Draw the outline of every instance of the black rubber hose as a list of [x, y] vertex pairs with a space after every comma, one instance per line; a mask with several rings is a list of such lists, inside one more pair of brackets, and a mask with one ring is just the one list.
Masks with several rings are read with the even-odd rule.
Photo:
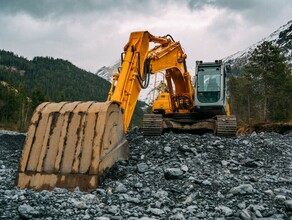
[[150, 78], [151, 70], [150, 65], [151, 59], [149, 58], [147, 58], [144, 63], [144, 78], [142, 86], [143, 89], [145, 89], [149, 86]]
[[174, 42], [175, 42], [173, 38], [170, 34], [167, 34], [166, 37], [168, 37]]

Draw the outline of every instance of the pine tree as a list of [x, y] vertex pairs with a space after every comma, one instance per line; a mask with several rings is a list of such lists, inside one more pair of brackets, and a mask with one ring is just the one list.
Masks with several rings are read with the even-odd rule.
[[34, 109], [40, 104], [43, 102], [47, 101], [45, 96], [46, 96], [43, 88], [39, 85], [35, 87], [32, 93], [31, 100], [32, 98], [32, 108]]
[[28, 116], [30, 112], [31, 106], [31, 101], [25, 94], [25, 86], [24, 84], [20, 84], [17, 95], [17, 100], [19, 104], [18, 113], [18, 130], [21, 131], [25, 131], [28, 125]]
[[291, 119], [291, 115], [290, 111], [292, 106], [291, 105], [292, 83], [291, 85], [292, 78], [291, 71], [288, 66], [283, 55], [281, 55], [279, 48], [270, 42], [264, 42], [256, 48], [251, 55], [245, 68], [245, 72], [244, 77], [250, 81], [253, 86], [248, 89], [253, 95], [257, 95], [257, 100], [262, 112], [261, 117], [265, 121], [269, 120], [276, 121], [283, 120], [287, 120]]
[[64, 91], [63, 90], [59, 92], [57, 98], [56, 102], [57, 100], [57, 102], [61, 102], [66, 100], [66, 97]]

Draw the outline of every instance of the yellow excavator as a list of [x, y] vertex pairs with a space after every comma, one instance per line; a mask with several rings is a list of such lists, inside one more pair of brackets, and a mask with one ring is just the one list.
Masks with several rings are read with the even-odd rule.
[[[193, 116], [198, 107], [199, 111], [205, 108], [204, 98], [197, 99], [202, 105], [195, 105], [194, 91], [190, 75], [186, 68], [186, 56], [179, 42], [175, 42], [170, 35], [159, 37], [153, 36], [148, 31], [131, 33], [128, 43], [125, 45], [119, 73], [114, 74], [112, 83], [107, 101], [102, 103], [92, 101], [88, 102], [68, 102], [54, 103], [46, 102], [39, 105], [32, 117], [25, 144], [16, 181], [17, 186], [21, 188], [31, 188], [35, 190], [51, 190], [58, 186], [73, 191], [77, 186], [83, 191], [89, 191], [94, 190], [102, 179], [106, 169], [110, 168], [116, 161], [128, 159], [129, 148], [125, 135], [128, 130], [140, 91], [148, 86], [151, 74], [166, 70], [167, 87], [168, 91], [160, 94], [153, 106], [155, 114], [145, 115], [143, 130], [145, 135], [154, 135], [161, 134], [163, 130], [163, 124], [180, 123], [180, 127], [186, 127], [200, 122], [192, 120], [186, 124]], [[148, 49], [151, 42], [155, 44], [154, 48]], [[203, 115], [210, 110], [206, 109], [201, 114]], [[212, 123], [216, 123], [216, 119], [212, 119]], [[197, 89], [202, 84], [197, 83]], [[154, 133], [148, 131], [157, 129]], [[203, 81], [209, 80], [207, 76]], [[225, 88], [222, 83], [221, 89]], [[224, 73], [220, 70], [220, 74]]]
[[[144, 135], [160, 135], [165, 131], [183, 132], [184, 131], [191, 133], [204, 133], [211, 132], [219, 136], [234, 136], [236, 133], [236, 117], [232, 115], [231, 116], [230, 107], [227, 100], [226, 87], [226, 78], [230, 70], [230, 65], [224, 64], [220, 59], [213, 62], [196, 61], [195, 81], [194, 90], [193, 92], [192, 87], [186, 91], [182, 90], [181, 85], [183, 85], [179, 79], [173, 78], [174, 74], [171, 70], [166, 70], [165, 77], [167, 82], [152, 105], [152, 114], [144, 114], [142, 132], [143, 130]], [[188, 79], [188, 86], [191, 82]], [[180, 73], [177, 75], [181, 75], [184, 73]], [[172, 88], [174, 84], [176, 88]]]

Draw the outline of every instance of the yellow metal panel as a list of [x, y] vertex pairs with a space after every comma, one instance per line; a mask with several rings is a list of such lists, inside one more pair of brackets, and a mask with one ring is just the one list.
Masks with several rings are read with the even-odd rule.
[[46, 102], [38, 106], [32, 117], [31, 122], [31, 124], [27, 133], [27, 137], [25, 143], [25, 145], [22, 156], [19, 170], [23, 172], [26, 169], [27, 163], [31, 149], [35, 134], [38, 124], [40, 113], [40, 111], [48, 104], [50, 103]]
[[54, 172], [54, 167], [58, 151], [58, 144], [60, 140], [61, 133], [64, 119], [64, 115], [59, 113], [55, 113], [53, 117], [54, 117], [53, 121], [57, 121], [52, 123], [55, 123], [53, 130], [50, 136], [50, 140], [48, 146], [48, 148], [46, 156], [44, 160], [43, 169], [45, 172], [52, 173]]
[[90, 164], [91, 161], [94, 144], [94, 140], [96, 140], [95, 137], [101, 132], [96, 132], [99, 127], [100, 127], [100, 123], [98, 123], [101, 106], [101, 104], [95, 103], [93, 104], [92, 104], [88, 110], [86, 122], [86, 132], [85, 132], [83, 145], [81, 153], [80, 164], [80, 173], [85, 173], [88, 171]]
[[53, 112], [58, 111], [60, 107], [60, 104], [53, 103], [49, 103], [42, 109], [41, 114], [40, 120], [38, 122], [37, 129], [34, 136], [35, 137], [33, 142], [32, 142], [30, 154], [26, 169], [30, 171], [35, 171], [37, 168], [41, 154], [42, 148], [45, 147], [47, 140], [48, 136], [46, 136], [46, 132], [50, 132], [46, 130], [49, 130], [51, 125], [51, 120], [49, 120], [50, 113]]
[[43, 142], [40, 149], [40, 155], [38, 161], [37, 169], [36, 169], [39, 173], [42, 169], [42, 167], [44, 158], [47, 148], [48, 141], [49, 139], [50, 131], [52, 120], [52, 115], [50, 114], [48, 119], [46, 131], [45, 130], [45, 135], [43, 141]]
[[[111, 103], [112, 102], [107, 102], [103, 104], [99, 104], [98, 109], [99, 109], [97, 121], [97, 125], [95, 127], [95, 132], [96, 134], [94, 138], [92, 150], [92, 159], [91, 157], [90, 165], [89, 174], [93, 175], [97, 175], [98, 173], [98, 169], [100, 161], [101, 154], [101, 150], [104, 139], [104, 133], [107, 126], [108, 129], [109, 125], [107, 119], [107, 112], [108, 108]], [[116, 103], [115, 106], [117, 106]], [[114, 135], [116, 134], [111, 134]]]
[[67, 138], [65, 143], [64, 144], [64, 151], [60, 169], [62, 173], [71, 173], [74, 160], [78, 145], [79, 139], [82, 138], [81, 135], [83, 131], [83, 129], [82, 118], [86, 115], [83, 113], [87, 112], [88, 108], [92, 103], [91, 102], [87, 102], [85, 103], [79, 103], [74, 110], [70, 121], [69, 122], [68, 127], [68, 131], [66, 137]]
[[79, 168], [81, 153], [84, 147], [86, 148], [90, 148], [90, 146], [84, 146], [84, 139], [87, 132], [91, 132], [89, 131], [88, 130], [87, 124], [88, 108], [94, 103], [92, 102], [88, 102], [81, 104], [80, 109], [77, 108], [76, 111], [80, 111], [75, 113], [75, 114], [79, 114], [81, 115], [81, 119], [80, 124], [77, 135], [78, 137], [77, 143], [75, 151], [74, 160], [72, 167], [72, 173], [80, 173]]
[[[57, 149], [57, 153], [54, 165], [54, 172], [59, 172], [61, 164], [61, 160], [63, 156], [64, 145], [66, 140], [67, 140], [67, 129], [71, 119], [70, 116], [71, 116], [73, 111], [80, 102], [74, 102], [70, 103], [66, 103], [66, 105], [60, 110], [60, 114], [63, 115], [63, 120], [61, 132], [59, 141]], [[53, 158], [48, 158], [48, 160], [52, 159]]]

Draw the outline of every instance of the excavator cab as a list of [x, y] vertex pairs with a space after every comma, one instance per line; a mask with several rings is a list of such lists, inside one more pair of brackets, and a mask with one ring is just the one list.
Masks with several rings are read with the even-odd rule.
[[214, 119], [214, 134], [221, 136], [234, 136], [236, 133], [236, 126], [237, 124], [235, 115], [231, 115], [230, 107], [227, 98], [227, 85], [226, 80], [227, 76], [230, 72], [230, 67], [228, 64], [224, 64], [221, 60], [217, 60], [214, 62], [210, 62], [196, 61], [196, 72], [195, 95], [195, 107], [194, 112], [197, 112], [201, 117], [205, 118]]
[[223, 61], [207, 62], [203, 63], [202, 61], [196, 61], [196, 79], [195, 89], [195, 107], [196, 111], [213, 113], [215, 115], [224, 115], [229, 114], [229, 107], [227, 103], [226, 90], [226, 70], [225, 65], [221, 62]]

